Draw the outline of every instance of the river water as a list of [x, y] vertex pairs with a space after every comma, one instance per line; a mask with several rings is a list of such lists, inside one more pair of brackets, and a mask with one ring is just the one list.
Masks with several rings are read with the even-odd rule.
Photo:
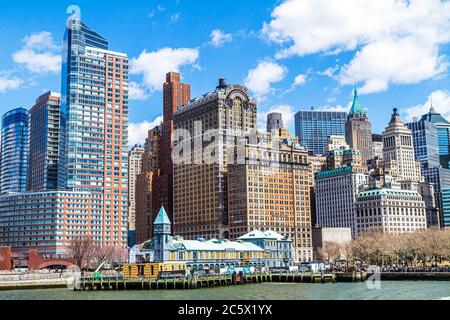
[[67, 289], [27, 290], [0, 291], [0, 300], [125, 300], [236, 300], [276, 300], [280, 299], [287, 300], [364, 300], [427, 299], [450, 299], [450, 282], [442, 281], [382, 281], [380, 289], [368, 289], [365, 283], [336, 283], [322, 284], [292, 283], [273, 283], [251, 284], [228, 287], [210, 288], [190, 290], [165, 290], [143, 291], [99, 291], [77, 292]]

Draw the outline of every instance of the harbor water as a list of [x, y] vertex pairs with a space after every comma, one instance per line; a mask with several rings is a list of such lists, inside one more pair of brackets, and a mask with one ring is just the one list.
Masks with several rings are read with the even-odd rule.
[[316, 284], [302, 283], [272, 283], [250, 284], [237, 286], [210, 288], [190, 290], [163, 290], [141, 291], [86, 291], [82, 292], [70, 290], [66, 288], [60, 289], [15, 290], [11, 291], [0, 291], [0, 300], [169, 300], [292, 300], [395, 300], [399, 299], [414, 300], [433, 300], [450, 299], [450, 282], [446, 281], [382, 281], [379, 289], [375, 288], [369, 289], [365, 282]]

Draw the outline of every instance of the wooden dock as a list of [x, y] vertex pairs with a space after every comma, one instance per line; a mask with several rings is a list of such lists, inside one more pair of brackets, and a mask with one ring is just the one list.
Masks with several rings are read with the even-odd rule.
[[218, 275], [205, 277], [191, 278], [168, 279], [162, 280], [137, 278], [110, 277], [97, 279], [85, 277], [80, 279], [75, 285], [75, 290], [83, 291], [98, 290], [157, 290], [180, 289], [192, 289], [216, 287], [231, 286], [252, 283], [277, 282], [282, 283], [333, 283], [339, 280], [342, 281], [364, 281], [365, 277], [358, 273], [353, 274], [346, 277], [340, 276], [334, 273], [315, 273], [310, 272], [306, 273], [278, 273], [274, 274], [270, 273], [240, 275]]

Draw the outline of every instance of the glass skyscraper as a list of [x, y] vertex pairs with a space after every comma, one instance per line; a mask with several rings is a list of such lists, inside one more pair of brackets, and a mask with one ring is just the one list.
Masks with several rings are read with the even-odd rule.
[[347, 117], [347, 112], [323, 111], [317, 111], [312, 109], [304, 111], [302, 110], [295, 114], [295, 131], [301, 145], [305, 147], [315, 155], [324, 155], [324, 148], [327, 143], [327, 138], [332, 135], [345, 137], [346, 132], [345, 132]]
[[63, 53], [61, 110], [62, 135], [58, 181], [59, 187], [92, 193], [96, 200], [90, 224], [95, 226], [92, 238], [106, 246], [127, 247], [128, 177], [128, 59], [126, 54], [108, 50], [108, 41], [78, 20], [71, 20], [64, 36]]
[[444, 201], [445, 199], [444, 190], [450, 188], [450, 171], [448, 168], [449, 147], [448, 136], [450, 132], [450, 123], [439, 114], [431, 107], [429, 113], [425, 115], [418, 121], [407, 124], [407, 127], [412, 130], [414, 151], [416, 159], [420, 162], [421, 168], [421, 173], [427, 183], [433, 183], [434, 189], [436, 204], [441, 212], [441, 226], [450, 226], [450, 212], [445, 207]]
[[443, 168], [450, 169], [450, 122], [445, 119], [441, 114], [437, 113], [433, 107], [431, 107], [429, 113], [423, 116], [422, 120], [435, 124], [436, 128], [437, 128], [437, 132], [439, 151], [440, 162]]
[[28, 124], [29, 120], [28, 115], [28, 110], [24, 108], [17, 108], [6, 113], [2, 116], [1, 143], [1, 158], [0, 181], [0, 193], [14, 193], [26, 191], [27, 183], [28, 146], [29, 142]]

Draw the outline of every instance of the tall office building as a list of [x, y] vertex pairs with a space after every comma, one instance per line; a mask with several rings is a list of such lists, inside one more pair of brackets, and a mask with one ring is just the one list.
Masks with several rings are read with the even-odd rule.
[[347, 115], [345, 112], [324, 111], [317, 111], [313, 110], [299, 111], [295, 116], [295, 127], [296, 135], [299, 139], [299, 143], [310, 151], [315, 155], [323, 155], [329, 136], [345, 136], [345, 130]]
[[433, 123], [437, 127], [438, 144], [439, 150], [440, 162], [443, 168], [450, 169], [450, 122], [444, 118], [441, 114], [437, 113], [432, 105], [429, 112], [429, 113], [423, 116], [421, 119]]
[[60, 121], [60, 94], [55, 92], [50, 91], [42, 95], [36, 100], [36, 104], [29, 110], [29, 158], [27, 180], [27, 190], [30, 191], [56, 190], [58, 181], [58, 170], [59, 152], [60, 134], [61, 130]]
[[166, 81], [163, 86], [163, 122], [161, 126], [161, 141], [160, 156], [161, 162], [160, 173], [158, 177], [158, 199], [159, 205], [164, 207], [171, 221], [173, 221], [173, 170], [172, 151], [174, 143], [173, 138], [173, 122], [174, 114], [180, 106], [187, 104], [190, 99], [190, 85], [182, 83], [180, 74], [175, 72], [171, 72], [166, 74]]
[[63, 47], [61, 114], [62, 134], [58, 183], [59, 187], [73, 189], [92, 193], [95, 199], [95, 205], [100, 205], [102, 209], [99, 215], [92, 215], [90, 223], [97, 227], [95, 239], [105, 246], [127, 247], [128, 199], [128, 152], [127, 148], [128, 132], [128, 59], [126, 54], [108, 50], [108, 41], [77, 19], [70, 21], [65, 33]]
[[271, 132], [274, 130], [279, 130], [284, 128], [283, 124], [282, 115], [281, 113], [269, 113], [267, 117], [267, 132]]
[[288, 238], [293, 240], [294, 254], [294, 261], [311, 261], [313, 257], [312, 251], [311, 198], [311, 188], [313, 184], [312, 168], [308, 158], [308, 152], [294, 140], [278, 136], [280, 131], [272, 131], [267, 138], [262, 138], [265, 142], [258, 144], [246, 143], [244, 151], [245, 157], [243, 163], [228, 164], [228, 194], [230, 237], [236, 239], [243, 235], [256, 229], [263, 230], [273, 230]]
[[363, 163], [366, 165], [368, 160], [373, 159], [372, 133], [372, 129], [371, 124], [368, 117], [367, 111], [360, 103], [356, 87], [355, 86], [354, 94], [354, 98], [352, 106], [346, 122], [346, 138], [347, 142], [353, 150], [359, 150], [361, 154]]
[[[189, 239], [194, 239], [198, 237], [223, 239], [229, 237], [228, 216], [228, 185], [227, 181], [228, 161], [234, 161], [236, 154], [237, 137], [233, 132], [240, 132], [239, 136], [256, 131], [256, 101], [249, 96], [247, 88], [240, 85], [227, 85], [222, 78], [217, 89], [191, 101], [177, 110], [174, 115], [174, 129], [184, 130], [184, 137], [176, 137], [175, 148], [183, 147], [183, 153], [178, 155], [180, 161], [174, 164], [174, 216], [173, 220], [175, 233]], [[214, 147], [211, 151], [211, 143]]]
[[25, 192], [27, 187], [27, 169], [29, 149], [29, 123], [28, 110], [24, 108], [18, 108], [5, 113], [2, 117], [1, 140], [1, 153], [0, 184], [0, 193]]
[[136, 183], [138, 175], [141, 173], [143, 160], [143, 155], [145, 150], [142, 146], [136, 145], [129, 151], [129, 162], [128, 166], [129, 170], [129, 177], [128, 194], [129, 198], [128, 219], [128, 241], [129, 247], [133, 247], [135, 243], [136, 221]]
[[357, 171], [352, 165], [319, 172], [315, 174], [315, 194], [316, 216], [315, 222], [317, 227], [338, 228], [351, 228], [353, 236], [357, 234], [357, 228], [355, 210], [355, 205], [358, 194], [363, 191], [368, 179], [368, 174]]
[[136, 181], [136, 243], [142, 243], [152, 238], [153, 226], [153, 222], [160, 209], [158, 198], [158, 193], [157, 176], [159, 175], [160, 165], [160, 158], [161, 128], [159, 126], [149, 130], [144, 147], [144, 152], [142, 156], [142, 167]]
[[[432, 183], [434, 188], [434, 195], [437, 207], [440, 212], [440, 216], [439, 219], [441, 228], [446, 223], [444, 214], [442, 190], [450, 187], [450, 170], [446, 168], [442, 167], [443, 162], [441, 160], [440, 150], [439, 130], [433, 121], [439, 122], [445, 124], [446, 120], [434, 112], [433, 108], [431, 108], [430, 112], [422, 117], [419, 121], [411, 122], [406, 125], [412, 130], [415, 156], [420, 163], [421, 169], [421, 173], [427, 183]], [[442, 137], [442, 133], [446, 129], [440, 128]]]
[[395, 177], [400, 181], [409, 181], [418, 182], [422, 179], [420, 172], [420, 164], [416, 161], [413, 143], [413, 138], [411, 130], [407, 128], [400, 118], [398, 111], [395, 107], [390, 122], [381, 136], [383, 136], [383, 158], [386, 172]]

